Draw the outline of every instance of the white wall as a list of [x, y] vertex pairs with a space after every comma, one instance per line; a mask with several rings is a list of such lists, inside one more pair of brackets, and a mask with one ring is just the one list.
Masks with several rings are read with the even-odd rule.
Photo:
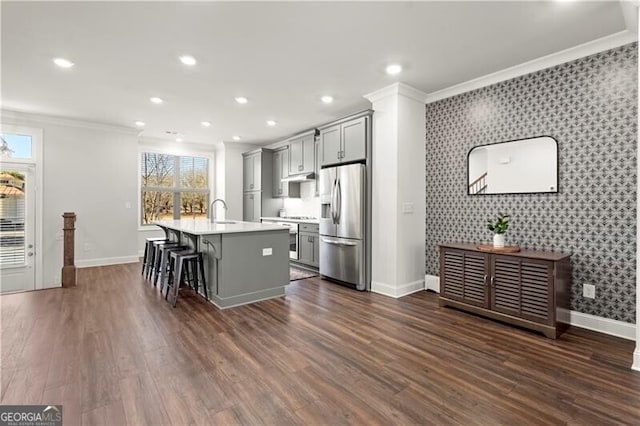
[[75, 238], [75, 255], [77, 267], [101, 263], [119, 263], [137, 260], [136, 234], [137, 168], [137, 136], [135, 131], [129, 129], [44, 116], [2, 111], [2, 123], [27, 126], [43, 129], [43, 206], [38, 206], [43, 213], [43, 278], [45, 287], [59, 286], [62, 263], [62, 240], [56, 238], [63, 226], [62, 213], [74, 211], [77, 215]]

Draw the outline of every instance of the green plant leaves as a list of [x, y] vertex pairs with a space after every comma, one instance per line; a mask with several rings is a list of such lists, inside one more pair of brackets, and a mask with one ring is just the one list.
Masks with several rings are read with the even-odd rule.
[[509, 215], [504, 213], [499, 213], [495, 222], [488, 218], [487, 225], [488, 229], [496, 234], [504, 234], [507, 230], [509, 226]]

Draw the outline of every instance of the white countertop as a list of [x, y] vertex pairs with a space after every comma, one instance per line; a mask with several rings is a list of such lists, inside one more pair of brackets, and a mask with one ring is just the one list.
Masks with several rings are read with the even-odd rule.
[[285, 222], [293, 222], [297, 223], [314, 224], [319, 224], [319, 219], [296, 219], [285, 217], [261, 217], [262, 220], [276, 221]]
[[231, 233], [257, 232], [275, 230], [288, 230], [288, 228], [280, 225], [238, 221], [230, 221], [231, 223], [212, 223], [207, 219], [184, 219], [180, 220], [168, 220], [154, 221], [153, 224], [158, 226], [196, 235], [205, 235]]

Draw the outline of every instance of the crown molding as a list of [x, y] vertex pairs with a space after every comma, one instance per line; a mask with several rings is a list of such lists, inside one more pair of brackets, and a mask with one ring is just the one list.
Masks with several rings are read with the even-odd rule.
[[4, 120], [27, 121], [31, 124], [50, 124], [63, 126], [84, 128], [121, 133], [131, 135], [139, 135], [140, 130], [135, 128], [103, 123], [94, 122], [64, 117], [42, 114], [33, 113], [24, 111], [4, 109], [0, 111], [0, 120]]
[[426, 97], [426, 103], [431, 103], [443, 99], [467, 92], [548, 68], [594, 54], [637, 41], [638, 37], [637, 33], [626, 30], [576, 46], [517, 65], [503, 70], [461, 83], [441, 90], [429, 93]]
[[401, 95], [425, 104], [427, 98], [427, 94], [413, 87], [401, 82], [397, 82], [362, 96], [372, 103], [376, 102], [387, 97]]

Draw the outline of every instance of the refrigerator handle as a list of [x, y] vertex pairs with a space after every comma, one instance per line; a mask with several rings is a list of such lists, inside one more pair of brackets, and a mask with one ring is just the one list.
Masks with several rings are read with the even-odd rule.
[[342, 202], [341, 189], [341, 184], [339, 178], [336, 183], [336, 224], [340, 224], [341, 206]]
[[336, 208], [335, 210], [336, 202], [336, 188], [337, 180], [333, 180], [335, 181], [332, 183], [331, 194], [331, 213], [332, 223], [336, 225]]

